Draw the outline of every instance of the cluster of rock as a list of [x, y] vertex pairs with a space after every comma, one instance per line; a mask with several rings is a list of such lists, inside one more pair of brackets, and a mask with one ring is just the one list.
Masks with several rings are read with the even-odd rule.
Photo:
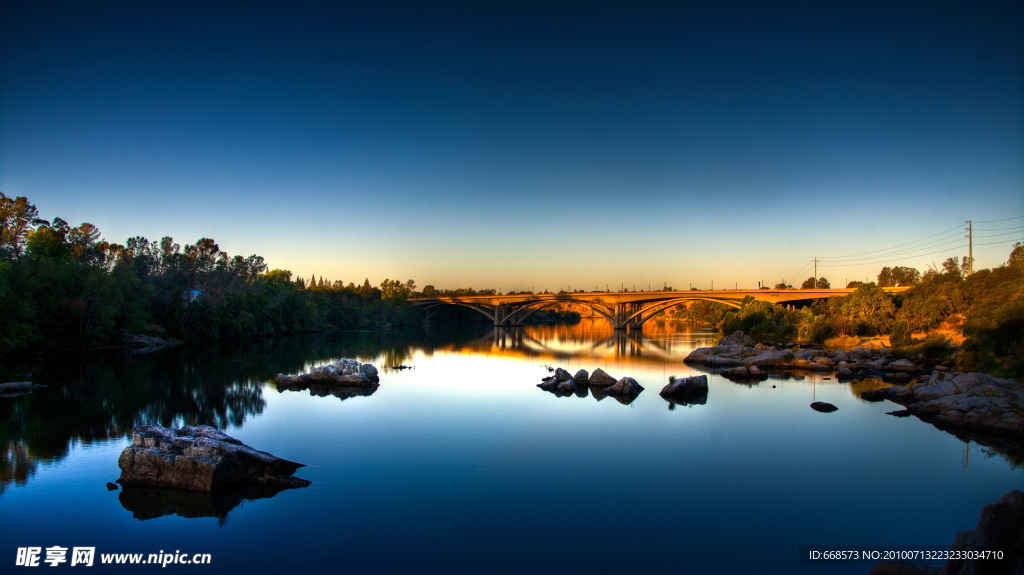
[[18, 382], [14, 382], [0, 383], [0, 397], [14, 397], [27, 394], [39, 388], [47, 387], [44, 385], [26, 381], [20, 381]]
[[708, 390], [708, 377], [705, 375], [680, 378], [671, 377], [669, 383], [660, 391], [660, 396], [672, 403], [683, 405], [700, 404], [705, 404], [707, 400]]
[[307, 373], [288, 376], [281, 374], [276, 375], [275, 382], [279, 389], [306, 389], [313, 385], [322, 385], [356, 387], [376, 387], [379, 383], [379, 377], [377, 369], [370, 363], [363, 364], [355, 360], [347, 359], [342, 359], [327, 365], [314, 367]]
[[624, 377], [617, 380], [598, 367], [591, 375], [585, 369], [581, 369], [572, 375], [562, 368], [554, 369], [553, 375], [542, 379], [542, 383], [538, 384], [541, 389], [565, 396], [593, 387], [600, 388], [601, 394], [606, 396], [629, 397], [637, 397], [644, 388], [634, 379], [630, 377]]
[[146, 425], [133, 428], [131, 445], [122, 450], [118, 463], [122, 473], [117, 482], [126, 485], [157, 486], [209, 492], [230, 488], [251, 486], [279, 491], [283, 489], [309, 486], [310, 481], [291, 476], [302, 464], [284, 460], [262, 451], [257, 451], [211, 426], [185, 426], [177, 430], [155, 425]]
[[1024, 388], [1017, 382], [980, 373], [969, 373], [957, 374], [934, 371], [929, 379], [906, 386], [893, 386], [881, 389], [862, 392], [861, 398], [871, 401], [889, 400], [906, 406], [908, 412], [941, 427], [952, 427], [989, 433], [1008, 434], [1024, 438]]
[[878, 343], [856, 347], [848, 351], [811, 348], [793, 345], [784, 347], [759, 344], [753, 346], [737, 344], [732, 342], [750, 340], [740, 331], [722, 339], [718, 346], [699, 348], [690, 353], [683, 361], [689, 364], [698, 364], [710, 368], [724, 368], [718, 373], [731, 379], [742, 380], [767, 380], [769, 371], [781, 371], [798, 370], [828, 372], [835, 371], [840, 381], [861, 378], [877, 378], [894, 383], [907, 383], [918, 377], [926, 377], [929, 372], [910, 359], [894, 357], [890, 349]]
[[[956, 557], [947, 561], [940, 572], [938, 568], [901, 561], [886, 562], [873, 565], [870, 575], [969, 575], [992, 574], [1015, 574], [1024, 573], [1024, 491], [1012, 490], [1001, 498], [997, 503], [986, 506], [981, 513], [977, 526], [973, 531], [961, 532], [957, 534], [951, 547], [952, 552], [972, 552], [973, 558]], [[982, 558], [985, 551], [1001, 552], [1002, 558]]]

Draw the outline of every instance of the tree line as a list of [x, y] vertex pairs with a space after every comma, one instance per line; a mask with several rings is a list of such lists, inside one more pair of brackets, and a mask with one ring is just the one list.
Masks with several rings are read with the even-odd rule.
[[244, 338], [268, 334], [337, 328], [342, 329], [405, 325], [419, 320], [419, 314], [405, 299], [415, 291], [415, 282], [386, 279], [375, 287], [366, 280], [360, 285], [293, 280], [290, 270], [269, 269], [261, 255], [231, 255], [221, 250], [212, 238], [201, 238], [193, 244], [180, 245], [171, 236], [152, 241], [136, 236], [121, 244], [104, 241], [98, 228], [87, 222], [74, 227], [59, 217], [48, 221], [39, 217], [38, 209], [24, 197], [11, 198], [0, 192], [0, 310], [0, 353], [29, 348], [84, 348], [123, 345], [130, 333], [192, 341]]

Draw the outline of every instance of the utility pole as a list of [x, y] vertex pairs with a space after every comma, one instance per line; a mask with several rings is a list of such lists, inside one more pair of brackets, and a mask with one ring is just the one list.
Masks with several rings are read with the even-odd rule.
[[815, 256], [814, 261], [814, 273], [812, 289], [817, 287], [817, 259]]
[[967, 237], [969, 241], [968, 268], [967, 274], [970, 275], [973, 273], [973, 225], [971, 220], [966, 221], [967, 227]]

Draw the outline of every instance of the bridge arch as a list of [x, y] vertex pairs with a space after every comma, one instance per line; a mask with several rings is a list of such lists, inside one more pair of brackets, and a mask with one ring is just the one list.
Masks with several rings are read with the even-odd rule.
[[680, 298], [656, 302], [638, 309], [627, 318], [627, 323], [632, 326], [640, 326], [667, 309], [683, 303], [694, 301], [707, 301], [722, 304], [739, 309], [742, 309], [742, 303], [732, 299], [700, 297], [680, 297]]
[[[421, 306], [429, 310], [441, 305], [460, 305], [481, 313], [491, 320], [495, 326], [520, 325], [524, 319], [540, 310], [562, 303], [571, 303], [587, 307], [611, 322], [616, 329], [636, 328], [671, 306], [691, 301], [710, 301], [741, 309], [743, 300], [749, 298], [774, 304], [790, 304], [797, 301], [847, 296], [854, 292], [854, 288], [835, 288], [831, 289], [783, 290], [721, 290], [646, 292], [582, 292], [551, 294], [527, 294], [493, 295], [423, 298], [409, 299], [410, 303]], [[898, 293], [910, 288], [882, 288], [889, 293]], [[433, 315], [434, 311], [427, 311], [427, 318]]]

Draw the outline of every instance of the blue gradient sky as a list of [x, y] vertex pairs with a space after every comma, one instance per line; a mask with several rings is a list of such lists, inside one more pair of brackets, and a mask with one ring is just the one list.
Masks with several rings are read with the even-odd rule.
[[[1021, 115], [1024, 98], [1024, 10], [1019, 2], [589, 2], [585, 3], [391, 2], [68, 2], [6, 0], [0, 8], [0, 192], [30, 197], [44, 217], [95, 223], [110, 241], [171, 235], [181, 244], [212, 236], [229, 254], [262, 254], [271, 266], [353, 282], [414, 278], [420, 286], [553, 290], [612, 286], [739, 287], [807, 278], [811, 258], [833, 258], [818, 271], [834, 283], [874, 277], [882, 265], [924, 266], [967, 251], [956, 228], [976, 220], [976, 267], [993, 267], [1007, 260], [1011, 241], [1024, 239], [1024, 152]], [[950, 240], [912, 252], [879, 252], [879, 259], [841, 259], [933, 236]]]

